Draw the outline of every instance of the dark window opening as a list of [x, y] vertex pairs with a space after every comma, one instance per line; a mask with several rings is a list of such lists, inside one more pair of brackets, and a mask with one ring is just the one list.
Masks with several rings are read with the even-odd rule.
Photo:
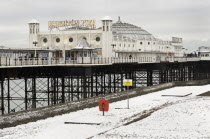
[[69, 42], [73, 42], [73, 38], [69, 38]]
[[47, 43], [48, 39], [47, 41], [47, 38], [44, 38], [43, 41], [45, 43]]
[[100, 41], [100, 37], [96, 37], [96, 41], [99, 42]]
[[60, 38], [56, 38], [56, 42], [59, 43], [60, 42]]

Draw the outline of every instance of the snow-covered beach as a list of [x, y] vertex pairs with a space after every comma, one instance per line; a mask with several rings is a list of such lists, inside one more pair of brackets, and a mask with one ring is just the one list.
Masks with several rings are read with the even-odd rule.
[[[127, 105], [127, 100], [124, 100], [113, 103], [111, 103], [109, 111], [105, 113], [104, 117], [97, 107], [90, 108], [69, 113], [39, 121], [13, 127], [2, 129], [0, 129], [0, 138], [5, 139], [15, 138], [13, 139], [21, 138], [28, 139], [32, 138], [45, 139], [65, 139], [70, 138], [74, 139], [93, 138], [210, 138], [210, 114], [210, 97], [202, 97], [196, 96], [210, 90], [210, 85], [206, 85], [202, 86], [194, 86], [176, 87], [164, 90], [133, 98], [130, 99], [130, 109], [126, 109]], [[94, 123], [100, 124], [101, 125], [75, 124], [64, 124], [64, 122]], [[163, 95], [184, 95], [192, 93], [191, 95], [184, 97], [162, 96]]]

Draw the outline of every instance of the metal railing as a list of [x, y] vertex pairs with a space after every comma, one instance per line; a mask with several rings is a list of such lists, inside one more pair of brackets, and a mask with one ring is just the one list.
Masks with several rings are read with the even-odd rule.
[[91, 57], [93, 58], [88, 57], [73, 59], [54, 58], [16, 58], [16, 59], [4, 57], [0, 57], [0, 66], [15, 66], [34, 65], [49, 65], [68, 64], [104, 64], [123, 63], [151, 63], [170, 62], [180, 62], [195, 61], [199, 61], [202, 59], [199, 57], [167, 57], [163, 58], [147, 57], [135, 57], [131, 58], [125, 57], [124, 58], [120, 57], [105, 57], [107, 58], [99, 57]]

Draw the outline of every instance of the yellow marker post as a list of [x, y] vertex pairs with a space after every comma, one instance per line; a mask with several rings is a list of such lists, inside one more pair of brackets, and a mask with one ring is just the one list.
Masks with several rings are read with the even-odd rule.
[[132, 86], [132, 79], [124, 79], [123, 81], [123, 85], [126, 86]]
[[[123, 85], [126, 86], [127, 86], [127, 90], [129, 90], [129, 86], [132, 86], [132, 79], [124, 79], [123, 81]], [[127, 107], [129, 110], [129, 95], [127, 91]]]

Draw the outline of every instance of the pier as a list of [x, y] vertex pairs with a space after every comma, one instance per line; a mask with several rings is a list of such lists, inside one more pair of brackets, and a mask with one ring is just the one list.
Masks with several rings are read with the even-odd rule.
[[202, 61], [196, 60], [194, 61], [184, 61], [180, 62], [176, 61], [172, 62], [168, 61], [151, 63], [141, 63], [133, 61], [127, 61], [119, 63], [95, 64], [60, 64], [38, 65], [7, 66], [0, 66], [0, 83], [1, 115], [5, 114], [15, 112], [53, 105], [70, 101], [73, 101], [88, 98], [95, 96], [118, 92], [126, 90], [126, 89], [123, 85], [123, 79], [133, 79], [133, 86], [129, 89], [137, 88], [171, 82], [182, 81], [200, 80], [209, 78], [209, 73], [210, 61]]

